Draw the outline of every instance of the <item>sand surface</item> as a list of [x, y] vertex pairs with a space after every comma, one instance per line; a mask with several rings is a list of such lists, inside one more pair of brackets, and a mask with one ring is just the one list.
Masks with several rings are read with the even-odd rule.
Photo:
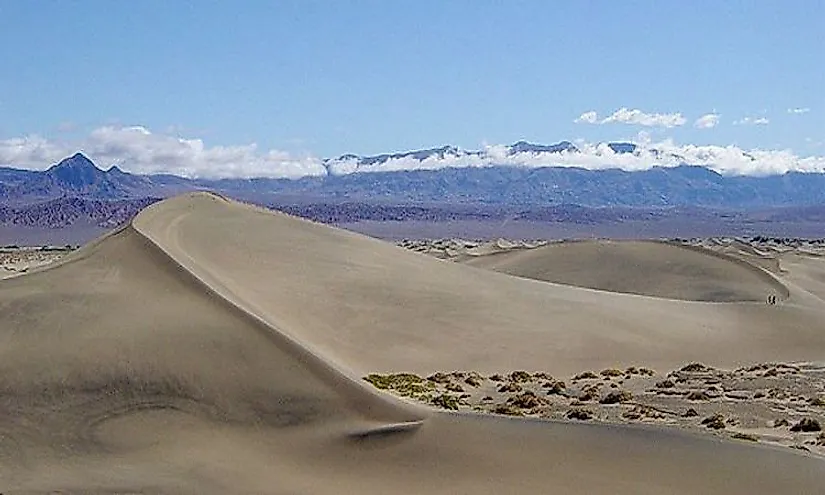
[[149, 206], [127, 227], [74, 252], [52, 265], [0, 282], [0, 492], [177, 493], [820, 493], [825, 479], [825, 463], [811, 453], [696, 434], [655, 425], [608, 425], [440, 412], [374, 389], [360, 378], [370, 372], [539, 369], [560, 375], [591, 369], [636, 365], [665, 370], [693, 361], [729, 368], [763, 361], [815, 361], [825, 354], [820, 268], [812, 262], [799, 263], [787, 273], [788, 298], [774, 307], [761, 302], [712, 303], [608, 292], [532, 280], [440, 260], [362, 236], [237, 203], [209, 194], [190, 194]]

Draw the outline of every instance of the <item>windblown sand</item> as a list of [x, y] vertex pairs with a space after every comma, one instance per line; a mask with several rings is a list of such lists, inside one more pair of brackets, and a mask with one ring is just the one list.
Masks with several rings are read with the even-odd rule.
[[802, 255], [777, 278], [789, 291], [776, 307], [759, 302], [701, 302], [623, 293], [556, 284], [435, 259], [355, 234], [203, 194], [189, 194], [150, 206], [125, 228], [72, 253], [56, 264], [0, 282], [0, 492], [180, 493], [819, 493], [825, 478], [825, 463], [812, 452], [683, 431], [654, 423], [640, 426], [571, 421], [541, 421], [487, 414], [444, 412], [376, 389], [360, 378], [370, 373], [472, 370], [487, 374], [524, 368], [566, 377], [582, 370], [643, 366], [670, 371], [694, 360], [725, 370], [762, 362], [814, 362], [825, 352], [821, 265]]

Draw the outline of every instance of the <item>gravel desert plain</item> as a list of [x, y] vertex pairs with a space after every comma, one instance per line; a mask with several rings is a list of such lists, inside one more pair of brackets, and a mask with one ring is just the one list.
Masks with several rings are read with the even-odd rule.
[[822, 493], [825, 482], [825, 361], [825, 246], [818, 242], [781, 239], [684, 239], [676, 241], [406, 241], [395, 244], [204, 193], [189, 193], [150, 205], [126, 225], [74, 251], [4, 250], [0, 300], [0, 487], [3, 493], [715, 493]]

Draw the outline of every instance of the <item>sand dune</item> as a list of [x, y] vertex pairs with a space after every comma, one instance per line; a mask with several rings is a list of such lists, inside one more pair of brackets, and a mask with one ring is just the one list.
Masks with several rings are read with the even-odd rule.
[[775, 308], [760, 303], [708, 304], [602, 292], [533, 281], [434, 259], [361, 236], [228, 201], [214, 195], [192, 194], [154, 204], [125, 228], [83, 248], [54, 265], [0, 282], [0, 491], [14, 493], [82, 492], [251, 493], [748, 493], [818, 493], [825, 476], [825, 462], [807, 455], [644, 427], [618, 427], [530, 421], [432, 412], [372, 390], [357, 377], [368, 371], [535, 368], [558, 372], [625, 363], [672, 365], [695, 359], [724, 366], [768, 359], [815, 359], [825, 352], [821, 308], [802, 286], [792, 285], [789, 299]]
[[687, 246], [651, 241], [587, 241], [558, 243], [528, 250], [508, 251], [492, 255], [468, 258], [467, 264], [527, 278], [608, 291], [686, 300], [723, 302], [742, 301], [764, 302], [769, 294], [787, 294], [785, 287], [764, 272], [734, 258], [727, 258], [717, 253]]

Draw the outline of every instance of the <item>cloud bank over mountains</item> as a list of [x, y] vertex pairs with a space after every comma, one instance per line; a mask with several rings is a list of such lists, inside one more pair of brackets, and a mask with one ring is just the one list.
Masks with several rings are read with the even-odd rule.
[[[511, 145], [488, 145], [475, 152], [449, 146], [414, 152], [369, 157], [348, 155], [327, 159], [309, 155], [295, 155], [284, 151], [260, 149], [256, 144], [228, 146], [208, 146], [202, 140], [152, 132], [144, 127], [118, 127], [106, 126], [94, 130], [79, 142], [63, 142], [32, 136], [0, 140], [0, 165], [42, 170], [77, 151], [82, 151], [99, 165], [105, 167], [116, 165], [126, 171], [143, 174], [167, 173], [193, 178], [248, 178], [252, 177], [291, 178], [360, 172], [382, 172], [406, 170], [435, 170], [448, 167], [477, 167], [506, 166], [534, 168], [552, 166], [585, 168], [590, 170], [617, 168], [630, 171], [687, 164], [704, 166], [726, 175], [770, 175], [790, 172], [825, 172], [825, 156], [799, 156], [788, 150], [743, 149], [736, 146], [678, 144], [670, 140], [639, 143], [590, 143], [582, 141], [545, 146], [522, 142]], [[600, 121], [594, 111], [583, 114], [579, 119], [597, 122], [612, 121], [660, 122], [664, 126], [685, 120], [680, 114], [644, 114], [621, 110]], [[719, 116], [708, 114], [695, 121], [694, 126], [714, 126]]]

